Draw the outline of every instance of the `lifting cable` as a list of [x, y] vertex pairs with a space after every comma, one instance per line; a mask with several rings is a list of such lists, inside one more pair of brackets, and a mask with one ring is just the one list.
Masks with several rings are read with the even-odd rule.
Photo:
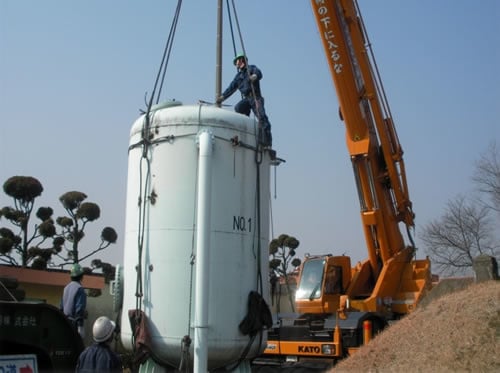
[[[261, 248], [260, 236], [261, 232], [261, 217], [260, 204], [261, 200], [260, 191], [260, 167], [262, 160], [261, 152], [258, 151], [258, 147], [256, 147], [255, 158], [257, 166], [256, 174], [256, 193], [257, 235], [257, 268], [258, 272], [256, 288], [257, 288], [260, 294], [262, 294], [263, 290], [261, 266], [260, 260]], [[243, 53], [246, 58], [246, 51], [244, 45], [242, 34], [239, 24], [237, 13], [234, 0], [232, 0], [232, 6], [237, 29]], [[232, 22], [230, 21], [232, 41], [235, 55], [236, 55], [234, 31], [233, 31]], [[226, 0], [228, 11], [228, 16], [231, 21], [231, 11], [229, 7], [229, 0]], [[255, 98], [255, 91], [253, 85], [251, 85], [252, 93]], [[246, 64], [248, 68], [248, 63], [246, 63]], [[247, 67], [247, 73], [249, 73]]]
[[[145, 98], [147, 108], [145, 112], [145, 123], [142, 134], [144, 146], [143, 147], [143, 157], [146, 157], [146, 153], [149, 143], [150, 115], [154, 100], [157, 105], [158, 104], [162, 88], [164, 83], [169, 60], [178, 21], [182, 4], [182, 0], [178, 0], [177, 6], [174, 15], [167, 40], [163, 53], [161, 62], [158, 71], [151, 96], [148, 102]], [[156, 102], [155, 100], [156, 95]]]
[[[142, 280], [143, 274], [143, 267], [142, 259], [146, 226], [146, 214], [149, 198], [147, 194], [150, 188], [151, 176], [150, 161], [148, 153], [151, 144], [150, 140], [151, 110], [156, 94], [156, 104], [158, 103], [162, 87], [165, 79], [166, 71], [171, 50], [182, 3], [182, 0], [178, 0], [174, 16], [158, 73], [155, 81], [153, 90], [147, 106], [146, 112], [144, 112], [144, 122], [142, 130], [142, 156], [139, 167], [139, 190], [138, 203], [139, 207], [138, 226], [138, 261], [136, 269], [137, 270], [135, 298], [136, 297], [135, 319], [136, 326], [141, 313], [142, 308], [143, 286]], [[136, 332], [136, 328], [133, 328], [132, 333], [133, 348], [135, 352]], [[145, 164], [146, 170], [143, 181], [143, 163]]]
[[[182, 4], [182, 0], [178, 0], [177, 6], [174, 15], [165, 47], [163, 53], [162, 58], [158, 72], [155, 82], [152, 94], [150, 98], [148, 106], [149, 111], [154, 100], [157, 88], [158, 88], [158, 92], [155, 103], [158, 104], [161, 93], [165, 79], [166, 73], [174, 38]], [[160, 73], [161, 75], [161, 82], [160, 79]]]
[[[228, 15], [228, 19], [230, 28], [232, 44], [233, 48], [233, 55], [236, 56], [237, 52], [235, 43], [235, 39], [232, 22], [231, 11], [229, 5], [229, 0], [226, 0], [227, 11]], [[233, 4], [233, 9], [234, 7], [234, 2]]]
[[372, 47], [357, 1], [353, 1], [358, 15], [360, 30], [365, 41], [364, 43], [371, 73], [373, 77], [373, 82], [376, 93], [379, 98], [379, 104], [384, 123], [384, 130], [376, 131], [386, 133], [389, 145], [388, 149], [384, 149], [383, 153], [390, 153], [386, 158], [391, 160], [397, 170], [389, 175], [393, 185], [394, 192], [399, 190], [403, 197], [394, 196], [392, 204], [397, 212], [404, 215], [402, 219], [407, 227], [408, 237], [414, 247], [413, 239], [409, 229], [415, 225], [409, 222], [407, 217], [411, 216], [410, 221], [414, 220], [404, 172], [403, 151], [397, 133], [395, 129], [392, 115], [389, 104]]
[[[248, 60], [246, 50], [243, 39], [242, 34], [239, 23], [236, 9], [234, 0], [230, 0], [232, 1], [232, 5], [236, 26], [242, 51], [245, 57], [246, 71], [249, 79], [250, 77], [250, 73], [248, 67]], [[250, 85], [252, 92], [252, 96], [254, 97], [256, 108], [255, 113], [254, 113], [257, 118], [258, 122], [257, 128], [258, 128], [256, 139], [256, 143], [259, 144], [259, 134], [263, 131], [261, 118], [259, 116], [259, 102], [255, 99], [256, 95], [255, 94], [255, 90], [253, 84]], [[231, 32], [234, 54], [236, 56], [235, 40], [232, 25], [230, 22], [231, 28]], [[228, 14], [231, 13], [228, 4]], [[256, 162], [260, 162], [258, 158], [256, 156]], [[258, 148], [258, 146], [255, 147]]]
[[[254, 240], [253, 247], [257, 246], [257, 252], [253, 255], [256, 259], [257, 265], [256, 292], [250, 292], [249, 297], [249, 307], [247, 315], [240, 325], [247, 323], [254, 325], [259, 324], [263, 328], [266, 323], [265, 316], [263, 316], [263, 309], [269, 309], [262, 296], [264, 291], [263, 284], [261, 261], [262, 248], [261, 241], [261, 178], [260, 171], [262, 163], [262, 151], [259, 150], [260, 134], [262, 130], [262, 122], [258, 114], [259, 113], [258, 106], [259, 104], [256, 99], [255, 104], [257, 106], [256, 115], [258, 121], [257, 132], [255, 126], [254, 129], [256, 136], [255, 158], [256, 168], [256, 197], [255, 195], [256, 204], [255, 213], [257, 218], [256, 231], [254, 235]], [[250, 332], [249, 340], [241, 355], [232, 370], [236, 369], [247, 356], [256, 337], [257, 333]], [[247, 56], [238, 19], [234, 0], [232, 0], [232, 6], [237, 29], [243, 54]], [[229, 7], [229, 0], [226, 0], [234, 53], [236, 55], [235, 39], [233, 29], [231, 15], [231, 11]], [[263, 342], [263, 329], [259, 329], [259, 351]], [[255, 98], [255, 89], [251, 84], [252, 94]], [[248, 67], [248, 59], [246, 62], [248, 76], [250, 74]], [[268, 320], [270, 316], [270, 311], [269, 313]]]
[[[371, 43], [357, 0], [355, 0], [354, 3], [355, 9], [358, 16], [361, 32], [365, 41], [365, 46], [369, 54], [367, 53], [368, 58], [371, 63], [369, 64], [371, 72], [374, 77], [374, 83], [377, 93], [380, 98], [380, 103], [385, 119], [389, 118], [392, 122], [392, 115], [386, 94], [382, 81]], [[397, 133], [393, 130], [394, 140], [391, 140], [391, 156], [393, 157], [399, 153], [397, 152], [402, 152]], [[410, 242], [414, 252], [416, 256], [416, 248], [412, 232], [412, 227], [414, 233], [414, 227], [405, 222], [408, 239]], [[394, 208], [399, 211], [398, 201], [396, 200]], [[411, 205], [409, 208], [408, 214], [412, 214]], [[409, 194], [405, 187], [404, 194]]]

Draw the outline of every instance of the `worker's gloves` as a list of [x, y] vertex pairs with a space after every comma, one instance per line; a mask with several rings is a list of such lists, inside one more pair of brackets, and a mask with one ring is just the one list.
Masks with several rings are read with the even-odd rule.
[[224, 100], [224, 95], [223, 97], [222, 95], [218, 97], [215, 102], [217, 104], [221, 104]]
[[77, 330], [82, 339], [86, 338], [85, 337], [85, 330], [83, 326], [79, 326], [78, 325]]
[[258, 77], [256, 74], [251, 74], [250, 77], [250, 81], [254, 82], [255, 81], [259, 78]]

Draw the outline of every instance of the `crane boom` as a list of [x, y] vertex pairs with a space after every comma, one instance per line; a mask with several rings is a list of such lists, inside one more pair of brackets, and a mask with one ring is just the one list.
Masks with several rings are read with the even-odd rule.
[[[306, 255], [301, 265], [295, 297], [296, 313], [277, 315], [272, 329], [268, 331], [268, 342], [263, 357], [276, 361], [290, 361], [325, 360], [329, 362], [351, 355], [387, 326], [389, 322], [413, 311], [432, 285], [429, 259], [415, 259], [415, 248], [410, 232], [414, 224], [414, 215], [408, 191], [402, 151], [356, 0], [310, 0], [340, 107], [341, 119], [345, 122], [347, 147], [351, 159], [360, 205], [361, 218], [368, 252], [368, 259], [351, 267], [351, 257], [344, 255]], [[405, 225], [409, 235], [410, 244], [406, 245], [399, 225]]]
[[340, 106], [340, 112], [346, 126], [346, 140], [351, 159], [359, 196], [362, 222], [368, 248], [368, 253], [373, 273], [377, 276], [381, 266], [405, 247], [398, 223], [403, 222], [408, 229], [414, 226], [414, 215], [408, 191], [402, 149], [395, 129], [390, 111], [369, 45], [367, 36], [356, 0], [311, 0], [314, 14]]

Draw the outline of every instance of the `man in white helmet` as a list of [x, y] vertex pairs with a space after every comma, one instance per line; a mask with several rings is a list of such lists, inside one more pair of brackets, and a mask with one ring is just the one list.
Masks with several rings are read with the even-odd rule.
[[63, 296], [61, 300], [60, 307], [61, 311], [65, 314], [75, 327], [82, 338], [82, 340], [85, 336], [84, 327], [85, 314], [86, 310], [87, 296], [85, 291], [81, 284], [83, 278], [84, 272], [81, 266], [76, 262], [72, 267], [70, 272], [71, 282], [66, 285], [63, 292]]
[[76, 372], [123, 372], [121, 357], [111, 349], [111, 343], [114, 337], [116, 328], [116, 324], [106, 316], [101, 316], [93, 323], [93, 338], [95, 343], [85, 349], [79, 356], [76, 368]]

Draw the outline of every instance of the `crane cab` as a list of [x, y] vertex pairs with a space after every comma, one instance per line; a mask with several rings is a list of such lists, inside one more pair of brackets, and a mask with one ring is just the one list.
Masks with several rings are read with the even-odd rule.
[[298, 286], [295, 297], [295, 304], [298, 312], [305, 314], [311, 313], [315, 314], [334, 313], [338, 310], [340, 302], [340, 296], [345, 294], [345, 290], [349, 285], [351, 277], [351, 268], [350, 257], [346, 256], [337, 256], [326, 255], [322, 256], [307, 257], [302, 264]]

